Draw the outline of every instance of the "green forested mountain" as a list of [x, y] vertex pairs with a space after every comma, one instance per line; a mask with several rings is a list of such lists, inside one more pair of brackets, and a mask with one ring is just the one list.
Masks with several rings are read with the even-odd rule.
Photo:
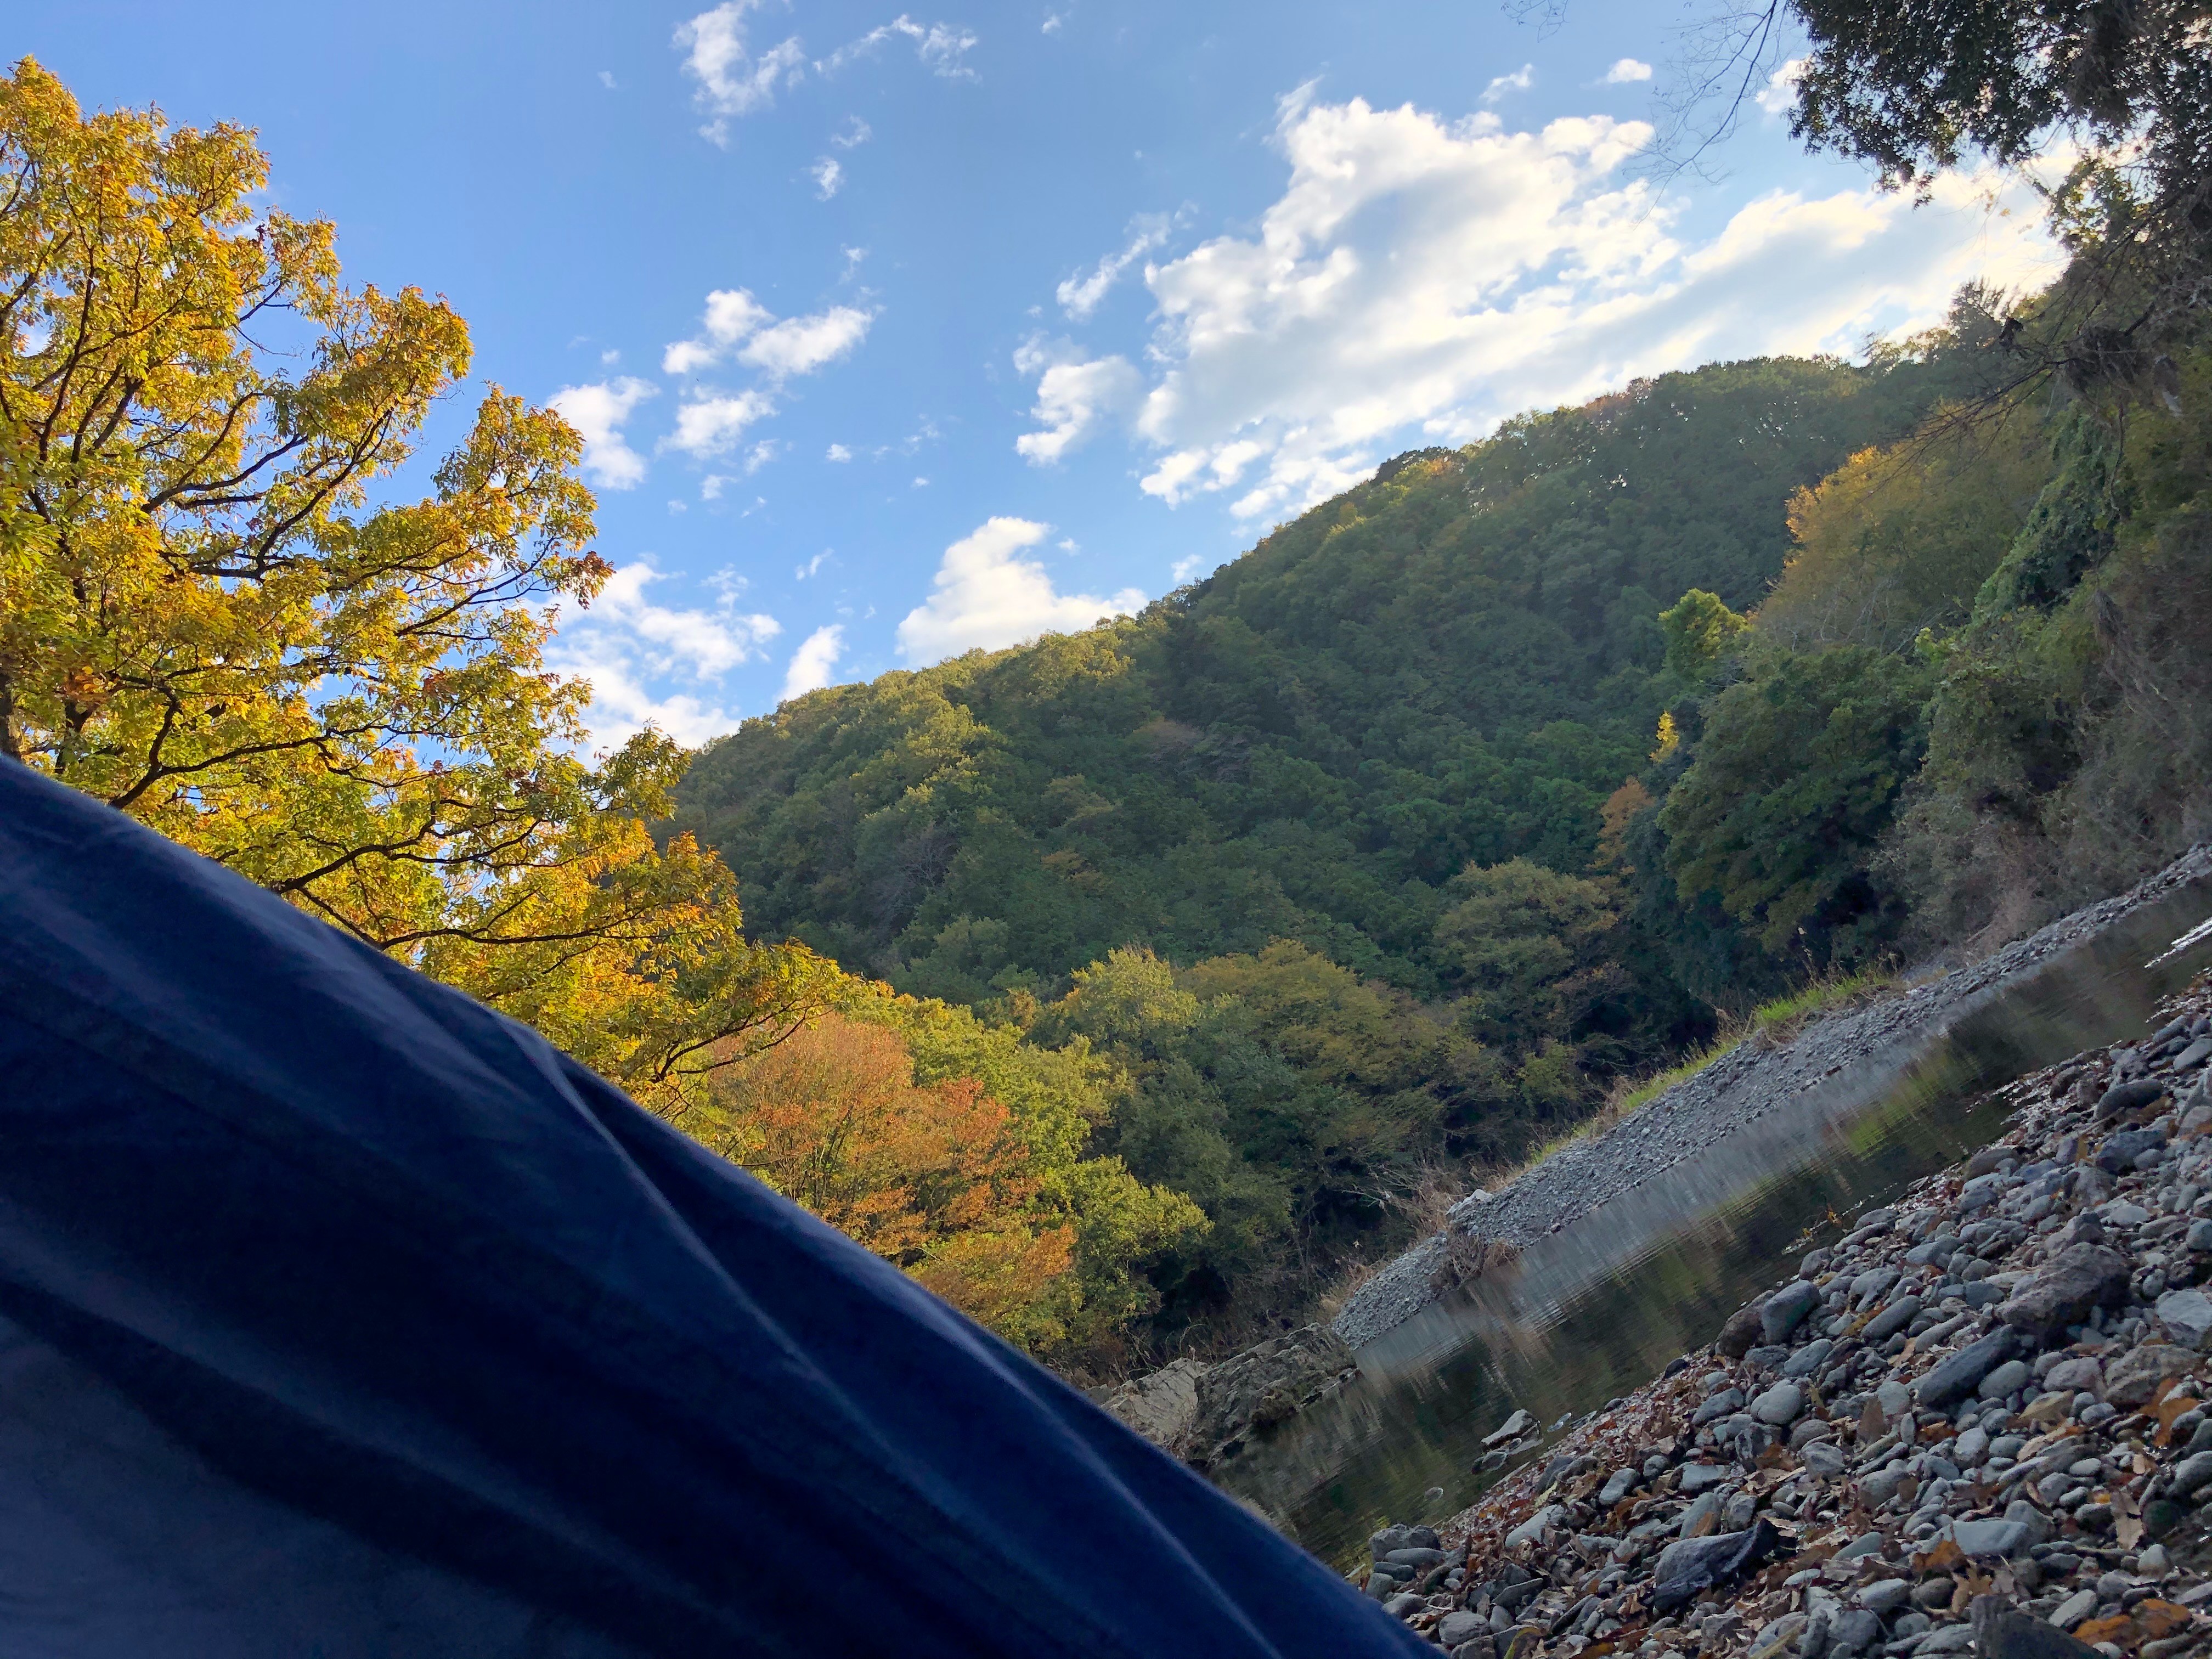
[[1523, 857], [1565, 872], [1588, 865], [1607, 797], [1642, 764], [1666, 696], [1658, 611], [1692, 586], [1747, 606], [1780, 571], [1788, 546], [1785, 501], [1862, 447], [1901, 435], [1946, 380], [1942, 359], [1874, 367], [1773, 359], [1671, 375], [1583, 408], [1522, 419], [1465, 452], [1419, 452], [1282, 528], [1209, 580], [1092, 632], [809, 694], [710, 747], [688, 776], [683, 822], [721, 851], [741, 878], [752, 926], [798, 937], [909, 990], [972, 1003], [1012, 990], [1057, 995], [1074, 969], [1135, 942], [1181, 963], [1295, 939], [1361, 974], [1432, 999], [1459, 971], [1431, 937], [1461, 869]]
[[1115, 1060], [1125, 1084], [1097, 1138], [1139, 1176], [1189, 1193], [1213, 1222], [1208, 1237], [1154, 1268], [1172, 1317], [1294, 1310], [1332, 1261], [1396, 1237], [1403, 1206], [1441, 1164], [1500, 1159], [1592, 1104], [1613, 1077], [1648, 1066], [1709, 1031], [1713, 1015], [1620, 925], [1626, 896], [1599, 848], [1607, 822], [1635, 808], [1659, 717], [1690, 684], [1669, 662], [1661, 609], [1692, 586], [1748, 606], [1784, 568], [1789, 498], [1866, 447], [1897, 439], [1978, 365], [1953, 341], [1865, 365], [1769, 359], [1667, 376], [1584, 407], [1518, 419], [1479, 446], [1402, 455], [1366, 483], [1281, 528], [1209, 580], [1091, 631], [805, 695], [708, 748], [687, 775], [679, 821], [730, 861], [761, 936], [795, 938], [912, 994], [971, 1006], [1048, 1045], [1078, 1045]]

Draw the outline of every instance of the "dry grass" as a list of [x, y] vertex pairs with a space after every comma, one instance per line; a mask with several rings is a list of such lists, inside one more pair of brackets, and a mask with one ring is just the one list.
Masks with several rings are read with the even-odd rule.
[[1771, 1050], [1792, 1042], [1816, 1020], [1854, 1008], [1887, 994], [1898, 981], [1888, 971], [1870, 971], [1845, 976], [1816, 978], [1795, 994], [1761, 1005], [1741, 1019], [1722, 1014], [1720, 1035], [1711, 1044], [1669, 1066], [1640, 1079], [1616, 1079], [1598, 1109], [1570, 1128], [1538, 1146], [1516, 1164], [1486, 1171], [1482, 1184], [1494, 1192], [1522, 1178], [1565, 1148], [1613, 1128], [1666, 1091], [1688, 1080], [1746, 1042]]

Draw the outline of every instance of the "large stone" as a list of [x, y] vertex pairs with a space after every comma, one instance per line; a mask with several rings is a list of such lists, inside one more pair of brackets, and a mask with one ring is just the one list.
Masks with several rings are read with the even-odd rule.
[[1198, 1379], [1208, 1369], [1203, 1363], [1185, 1358], [1159, 1370], [1118, 1385], [1099, 1402], [1103, 1409], [1152, 1443], [1179, 1456], [1186, 1449], [1199, 1414]]
[[1856, 1595], [1858, 1604], [1879, 1614], [1886, 1614], [1904, 1604], [1911, 1589], [1910, 1581], [1895, 1577], [1872, 1582], [1862, 1588]]
[[2009, 1557], [2033, 1547], [2028, 1527], [2020, 1521], [1991, 1518], [1981, 1520], [1960, 1520], [1952, 1524], [1952, 1539], [1962, 1553], [1970, 1557]]
[[2131, 1267], [2126, 1256], [2105, 1246], [2084, 1243], [2069, 1245], [2019, 1284], [1998, 1311], [2006, 1325], [2044, 1342], [2068, 1327], [2082, 1322], [2095, 1307], [2118, 1305], [2126, 1298]]
[[2094, 1393], [2101, 1389], [2103, 1380], [2102, 1367], [2094, 1356], [2078, 1355], [2063, 1359], [2045, 1374], [2043, 1383], [2046, 1389], [2072, 1394], [2086, 1390]]
[[2212, 1483], [2212, 1451], [2205, 1451], [2185, 1458], [2175, 1468], [2172, 1474], [2169, 1492], [2179, 1498], [2187, 1498]]
[[1758, 1420], [1777, 1427], [1784, 1427], [1795, 1421], [1804, 1407], [1805, 1399], [1802, 1389], [1794, 1382], [1783, 1381], [1776, 1383], [1759, 1395], [1750, 1407], [1752, 1413]]
[[1848, 1455], [1831, 1441], [1814, 1441], [1804, 1447], [1800, 1457], [1804, 1468], [1817, 1477], [1826, 1479], [1840, 1474], [1848, 1464]]
[[2154, 1310], [2157, 1318], [2178, 1345], [2202, 1352], [2212, 1337], [2212, 1297], [2199, 1289], [2178, 1289], [2166, 1291], [2157, 1298]]
[[1536, 1425], [1536, 1419], [1526, 1409], [1516, 1409], [1498, 1429], [1484, 1437], [1482, 1443], [1486, 1448], [1498, 1447], [1517, 1439]]
[[1692, 1426], [1702, 1426], [1741, 1409], [1746, 1401], [1741, 1389], [1731, 1387], [1717, 1393], [1704, 1401], [1692, 1415]]
[[1923, 1310], [1922, 1298], [1916, 1295], [1907, 1295], [1887, 1305], [1870, 1321], [1861, 1334], [1863, 1340], [1869, 1344], [1880, 1343], [1908, 1327]]
[[2197, 1369], [2201, 1360], [2195, 1352], [2170, 1345], [2145, 1342], [2106, 1368], [2105, 1397], [2110, 1404], [2127, 1410], [2145, 1405], [2165, 1378], [2186, 1376]]
[[1755, 1634], [1745, 1659], [1778, 1659], [1797, 1642], [1809, 1621], [1804, 1613], [1787, 1613], [1764, 1625]]
[[1632, 1467], [1614, 1469], [1599, 1492], [1599, 1501], [1602, 1506], [1609, 1508], [1617, 1504], [1638, 1485], [1643, 1478], [1640, 1469]]
[[1779, 1343], [1784, 1340], [1822, 1301], [1822, 1292], [1817, 1285], [1800, 1279], [1766, 1298], [1760, 1310], [1762, 1331], [1767, 1343]]
[[1564, 1520], [1568, 1512], [1563, 1505], [1553, 1504], [1541, 1507], [1527, 1520], [1507, 1533], [1503, 1542], [1508, 1549], [1522, 1544], [1540, 1542], [1547, 1531]]
[[1310, 1325], [1262, 1342], [1205, 1370], [1197, 1379], [1198, 1407], [1184, 1457], [1203, 1469], [1241, 1452], [1249, 1438], [1269, 1430], [1339, 1389], [1358, 1368], [1349, 1347], [1326, 1326]]
[[1732, 1359], [1741, 1359], [1761, 1338], [1764, 1331], [1763, 1302], [1754, 1301], [1741, 1309], [1725, 1322], [1715, 1342], [1716, 1348], [1723, 1355]]
[[2147, 1079], [2118, 1084], [2109, 1088], [2099, 1100], [2097, 1110], [2100, 1116], [2111, 1117], [2146, 1107], [2164, 1095], [2166, 1085], [2162, 1079]]
[[1970, 1611], [1974, 1650], [1978, 1659], [2092, 1659], [2098, 1650], [2058, 1630], [2040, 1618], [2006, 1607], [1997, 1595], [1976, 1596]]
[[1712, 1490], [1726, 1482], [1729, 1473], [1725, 1467], [1704, 1463], [1688, 1463], [1682, 1467], [1680, 1489], [1686, 1496], [1692, 1496]]
[[2166, 1139], [2162, 1131], [2154, 1128], [2120, 1132], [2110, 1136], [2100, 1148], [2094, 1161], [2098, 1167], [2116, 1176], [2130, 1172], [2142, 1152], [2164, 1146]]
[[1831, 1339], [1819, 1338], [1800, 1348], [1782, 1367], [1782, 1376], [1794, 1379], [1811, 1376], [1825, 1364], [1836, 1345]]
[[2019, 1340], [2011, 1329], [1998, 1329], [1938, 1363], [1919, 1380], [1915, 1394], [1922, 1408], [1945, 1410], [1972, 1395], [1984, 1376], [2011, 1358]]
[[1978, 1384], [1976, 1392], [1979, 1397], [1987, 1400], [2003, 1400], [2016, 1391], [2024, 1390], [2033, 1381], [2033, 1374], [2026, 1362], [2014, 1358], [1995, 1368]]
[[1463, 1609], [1447, 1613], [1437, 1624], [1436, 1633], [1442, 1645], [1449, 1650], [1489, 1632], [1486, 1620]]
[[1780, 1546], [1780, 1535], [1770, 1522], [1761, 1519], [1745, 1530], [1705, 1538], [1681, 1540], [1662, 1550], [1654, 1568], [1650, 1606], [1662, 1613], [1671, 1613], [1710, 1588], [1730, 1583], [1764, 1561]]

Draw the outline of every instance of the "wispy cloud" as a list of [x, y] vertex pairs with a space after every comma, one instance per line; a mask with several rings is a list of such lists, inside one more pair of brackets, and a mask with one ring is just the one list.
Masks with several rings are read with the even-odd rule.
[[842, 165], [835, 158], [825, 155], [817, 159], [808, 173], [815, 183], [817, 199], [827, 201], [835, 197], [842, 186], [843, 177]]
[[1529, 89], [1534, 84], [1534, 74], [1533, 64], [1524, 64], [1520, 69], [1510, 74], [1495, 77], [1488, 82], [1480, 100], [1486, 106], [1495, 103], [1509, 94]]
[[642, 402], [658, 394], [658, 388], [651, 383], [631, 376], [609, 381], [562, 387], [548, 402], [585, 440], [583, 470], [592, 483], [603, 489], [624, 489], [635, 487], [644, 479], [648, 466], [644, 458], [628, 446], [622, 429], [633, 410]]
[[797, 648], [789, 663], [781, 697], [784, 702], [832, 684], [836, 664], [843, 652], [843, 626], [832, 623], [815, 629]]
[[727, 145], [729, 120], [771, 106], [778, 84], [792, 85], [803, 77], [806, 60], [800, 40], [794, 35], [757, 54], [752, 51], [745, 21], [748, 14], [761, 9], [765, 0], [728, 0], [678, 26], [674, 33], [674, 46], [687, 52], [683, 70], [699, 83], [694, 101], [711, 117], [701, 134], [719, 145]]
[[833, 442], [827, 447], [824, 459], [830, 463], [845, 463], [852, 460], [854, 453], [850, 447], [842, 443]]
[[1121, 250], [1103, 257], [1090, 272], [1065, 279], [1055, 289], [1055, 299], [1068, 316], [1078, 321], [1087, 320], [1120, 276], [1146, 253], [1165, 244], [1170, 226], [1166, 215], [1146, 215], [1132, 221], [1130, 240]]
[[975, 79], [975, 72], [965, 64], [965, 55], [979, 44], [978, 37], [966, 27], [939, 22], [925, 26], [904, 14], [838, 48], [814, 66], [823, 75], [833, 73], [854, 58], [870, 55], [892, 39], [903, 39], [912, 43], [921, 63], [938, 76], [951, 79]]
[[654, 725], [687, 744], [699, 743], [737, 726], [738, 716], [710, 699], [710, 687], [735, 666], [764, 658], [764, 645], [782, 631], [774, 617], [738, 610], [742, 583], [723, 581], [720, 602], [711, 609], [659, 605], [646, 596], [648, 585], [666, 579], [647, 561], [618, 568], [590, 609], [564, 621], [548, 650], [548, 663], [560, 672], [591, 680], [593, 697], [587, 720], [595, 738], [603, 744], [617, 744], [646, 725]]
[[851, 149], [866, 143], [872, 136], [872, 130], [867, 122], [857, 115], [848, 117], [847, 124], [831, 135], [830, 142], [838, 149]]

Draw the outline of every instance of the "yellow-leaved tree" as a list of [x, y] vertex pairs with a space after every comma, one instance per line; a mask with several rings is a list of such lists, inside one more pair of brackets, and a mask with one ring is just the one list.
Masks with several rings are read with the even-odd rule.
[[824, 1215], [1011, 1340], [1087, 1364], [1115, 1363], [1124, 1333], [1155, 1301], [1137, 1267], [1205, 1229], [1192, 1205], [1085, 1151], [1115, 1075], [1079, 1046], [1046, 1053], [961, 1012], [890, 996], [800, 947], [747, 939], [731, 872], [687, 834], [655, 842], [689, 755], [652, 730], [592, 763], [580, 759], [590, 686], [547, 671], [542, 652], [565, 606], [587, 606], [611, 572], [591, 548], [594, 500], [574, 475], [581, 440], [556, 414], [489, 388], [461, 445], [416, 483], [415, 445], [434, 402], [460, 387], [471, 363], [466, 325], [441, 300], [342, 286], [331, 225], [252, 206], [267, 164], [246, 130], [170, 128], [155, 112], [82, 112], [61, 83], [27, 58], [0, 81], [0, 753], [99, 798], [352, 933], [524, 1020], [646, 1103]]
[[611, 571], [592, 550], [593, 499], [573, 475], [580, 440], [557, 416], [490, 387], [465, 438], [410, 495], [400, 474], [434, 401], [460, 386], [471, 362], [467, 326], [441, 299], [342, 286], [331, 225], [252, 206], [267, 164], [246, 130], [170, 128], [155, 112], [82, 112], [59, 82], [27, 58], [0, 84], [0, 751], [103, 799], [370, 942], [532, 1022], [583, 1060], [665, 1109], [696, 1075], [803, 1024], [836, 975], [807, 951], [745, 940], [728, 871], [685, 836], [657, 849], [646, 826], [666, 815], [684, 754], [650, 732], [593, 765], [578, 758], [588, 685], [546, 672], [541, 651], [563, 605], [587, 605]]

